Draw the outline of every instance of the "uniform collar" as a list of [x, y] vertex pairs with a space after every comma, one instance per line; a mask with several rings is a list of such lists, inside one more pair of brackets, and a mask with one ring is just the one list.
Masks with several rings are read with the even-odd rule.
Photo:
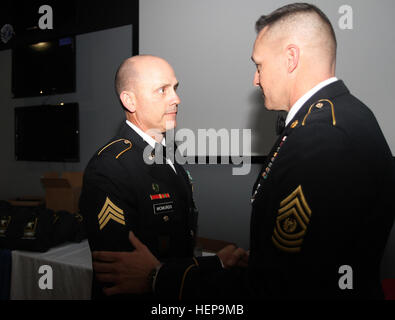
[[292, 120], [285, 128], [282, 135], [287, 135], [293, 130], [292, 124], [303, 121], [304, 118], [308, 112], [309, 108], [320, 99], [327, 99], [332, 100], [338, 97], [346, 94], [350, 94], [350, 92], [342, 80], [338, 80], [322, 88], [314, 94], [306, 101], [293, 118]]
[[311, 89], [295, 102], [295, 104], [291, 107], [290, 111], [289, 111], [285, 121], [285, 126], [287, 126], [301, 108], [313, 95], [326, 86], [338, 80], [336, 77], [332, 77], [328, 79], [321, 82]]
[[[157, 141], [150, 136], [144, 132], [139, 128], [128, 120], [126, 120], [126, 122], [139, 136], [153, 148], [155, 148]], [[165, 141], [165, 137], [162, 138], [161, 144], [164, 146], [166, 146]]]

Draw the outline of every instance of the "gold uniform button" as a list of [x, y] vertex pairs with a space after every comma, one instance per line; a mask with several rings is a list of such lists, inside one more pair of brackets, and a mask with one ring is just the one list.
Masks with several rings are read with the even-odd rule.
[[291, 125], [292, 130], [294, 128], [298, 125], [298, 120], [294, 121]]
[[321, 108], [323, 107], [323, 103], [319, 102], [321, 103], [317, 103], [316, 106], [316, 107], [320, 109]]
[[163, 217], [163, 219], [165, 222], [169, 221], [169, 217], [167, 215]]
[[154, 148], [149, 156], [148, 155], [149, 160], [153, 160], [155, 157], [155, 150]]

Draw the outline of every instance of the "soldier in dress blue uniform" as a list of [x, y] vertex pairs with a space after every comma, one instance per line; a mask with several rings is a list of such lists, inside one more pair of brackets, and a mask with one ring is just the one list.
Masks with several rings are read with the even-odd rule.
[[[264, 164], [254, 186], [251, 199], [252, 207], [250, 238], [250, 254], [247, 270], [239, 274], [225, 273], [218, 269], [219, 276], [214, 277], [202, 271], [199, 265], [190, 259], [171, 261], [163, 264], [156, 275], [154, 291], [158, 297], [191, 298], [203, 297], [217, 282], [217, 288], [226, 287], [228, 292], [241, 293], [244, 298], [276, 298], [280, 299], [325, 298], [383, 298], [380, 280], [380, 263], [394, 218], [395, 175], [392, 155], [373, 113], [364, 104], [351, 94], [343, 82], [335, 77], [336, 53], [336, 38], [330, 22], [323, 12], [313, 5], [297, 3], [284, 6], [259, 20], [260, 30], [254, 45], [252, 59], [257, 68], [253, 83], [263, 91], [266, 109], [283, 110], [288, 112], [285, 125]], [[140, 249], [129, 256], [130, 270], [137, 261], [155, 261], [136, 238], [131, 239]], [[141, 278], [130, 291], [138, 291], [137, 284], [144, 282]]]
[[[125, 60], [118, 69], [115, 81], [116, 90], [126, 114], [126, 119], [116, 136], [103, 146], [97, 150], [88, 164], [84, 173], [83, 186], [80, 199], [80, 211], [85, 219], [91, 251], [131, 251], [135, 248], [129, 243], [129, 230], [133, 231], [159, 259], [193, 257], [197, 228], [198, 213], [192, 195], [192, 177], [179, 164], [174, 161], [175, 157], [171, 142], [166, 150], [165, 132], [176, 127], [176, 116], [180, 100], [177, 94], [178, 81], [171, 66], [163, 58], [147, 55], [140, 55]], [[114, 280], [99, 272], [108, 259], [102, 259], [94, 256], [95, 275], [93, 279], [93, 298], [105, 298], [107, 294], [116, 293], [116, 283], [119, 279]], [[152, 298], [150, 293], [132, 297], [138, 299]], [[222, 251], [231, 253], [236, 248], [232, 246]], [[110, 261], [123, 256], [113, 254]], [[216, 258], [214, 265], [220, 264], [220, 260]], [[115, 298], [127, 298], [122, 295], [116, 295]]]

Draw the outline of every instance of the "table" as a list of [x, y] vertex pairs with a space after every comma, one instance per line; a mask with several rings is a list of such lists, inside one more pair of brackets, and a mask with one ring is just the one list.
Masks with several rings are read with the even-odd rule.
[[[10, 284], [10, 300], [91, 300], [92, 271], [92, 263], [91, 254], [87, 239], [79, 243], [66, 243], [53, 248], [44, 253], [16, 250], [12, 251], [11, 283]], [[227, 242], [203, 238], [198, 238], [198, 245], [202, 250], [201, 255], [206, 256], [214, 255], [216, 251], [230, 243]], [[50, 276], [48, 271], [39, 272], [41, 266], [49, 266], [52, 271], [52, 289], [40, 289], [40, 278]]]
[[[12, 262], [10, 292], [10, 300], [87, 300], [91, 298], [92, 266], [91, 255], [87, 239], [79, 243], [67, 243], [53, 248], [43, 253], [23, 251], [16, 250], [12, 251]], [[39, 282], [42, 277], [46, 278], [51, 275], [47, 270], [39, 274], [39, 268], [44, 265], [50, 266], [52, 270], [52, 289], [40, 289]]]

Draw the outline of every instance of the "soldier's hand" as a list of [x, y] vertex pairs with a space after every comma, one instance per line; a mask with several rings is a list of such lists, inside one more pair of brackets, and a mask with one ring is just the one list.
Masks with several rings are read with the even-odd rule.
[[248, 263], [249, 252], [248, 252], [241, 248], [239, 248], [234, 245], [228, 245], [222, 249], [218, 252], [217, 253], [218, 256], [221, 260], [225, 268], [229, 268], [235, 266], [246, 267]]
[[157, 267], [160, 263], [144, 244], [130, 231], [129, 236], [129, 240], [136, 249], [132, 252], [116, 252], [96, 251], [92, 253], [93, 268], [96, 273], [96, 277], [100, 282], [113, 284], [113, 286], [104, 288], [103, 291], [106, 295], [122, 294], [129, 293], [141, 293], [148, 292], [152, 290], [150, 282], [148, 278], [151, 271]]

